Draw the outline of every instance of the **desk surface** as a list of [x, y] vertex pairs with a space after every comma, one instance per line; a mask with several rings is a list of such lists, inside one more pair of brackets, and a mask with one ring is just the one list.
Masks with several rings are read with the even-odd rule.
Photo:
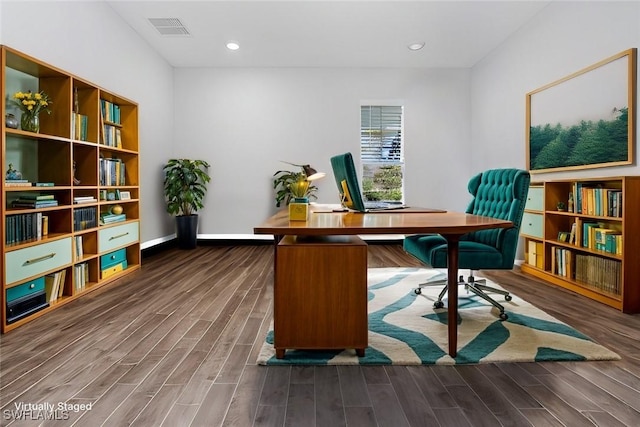
[[510, 228], [513, 224], [509, 221], [456, 212], [408, 212], [397, 210], [386, 213], [321, 212], [311, 213], [308, 221], [289, 221], [288, 212], [285, 208], [254, 229], [254, 234], [293, 235], [349, 235], [438, 233], [444, 235], [459, 235], [474, 231], [495, 228]]

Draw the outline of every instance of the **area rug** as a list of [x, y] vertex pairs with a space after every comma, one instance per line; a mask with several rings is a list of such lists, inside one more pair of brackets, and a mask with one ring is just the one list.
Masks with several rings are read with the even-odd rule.
[[[617, 354], [594, 342], [588, 337], [511, 293], [512, 300], [507, 303], [501, 295], [496, 295], [497, 301], [504, 305], [509, 318], [505, 321], [499, 321], [497, 309], [472, 294], [467, 295], [463, 287], [459, 287], [458, 352], [454, 359], [448, 355], [446, 298], [444, 309], [434, 309], [433, 304], [442, 287], [436, 286], [424, 287], [420, 295], [415, 294], [414, 289], [419, 283], [444, 277], [443, 271], [418, 268], [375, 268], [368, 270], [368, 306], [369, 344], [364, 357], [357, 357], [353, 349], [326, 351], [287, 350], [284, 359], [276, 359], [274, 350], [272, 325], [267, 335], [257, 361], [260, 365], [349, 365], [353, 364], [372, 365], [469, 364], [505, 362], [612, 360], [621, 359]], [[489, 286], [501, 287], [487, 280]]]

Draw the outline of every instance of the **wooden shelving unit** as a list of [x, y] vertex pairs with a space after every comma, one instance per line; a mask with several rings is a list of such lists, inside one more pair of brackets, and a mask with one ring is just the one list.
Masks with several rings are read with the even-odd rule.
[[[524, 238], [525, 262], [522, 266], [522, 271], [620, 310], [626, 313], [640, 313], [640, 263], [638, 259], [640, 246], [640, 176], [621, 176], [617, 177], [591, 178], [576, 180], [559, 180], [531, 183], [520, 235]], [[558, 210], [558, 202], [564, 203], [566, 207], [563, 211]]]
[[[7, 127], [4, 119], [2, 124], [1, 157], [2, 168], [0, 200], [1, 212], [0, 236], [2, 283], [0, 302], [2, 332], [5, 333], [138, 269], [141, 261], [139, 236], [140, 222], [138, 107], [136, 103], [62, 70], [6, 46], [1, 46], [1, 95], [4, 100], [11, 99], [15, 92], [45, 92], [51, 100], [51, 114], [40, 113], [40, 131], [35, 133]], [[15, 199], [37, 195], [52, 195], [58, 206], [37, 208], [13, 207]], [[39, 294], [56, 275], [64, 278], [57, 299], [43, 303]], [[10, 185], [6, 176], [9, 164], [22, 173], [22, 178], [32, 183], [52, 183], [44, 187]], [[123, 221], [102, 224], [100, 217], [112, 211], [121, 211], [127, 218]], [[109, 126], [118, 131], [118, 143], [107, 145], [105, 130]], [[119, 114], [106, 120], [103, 108], [105, 101], [114, 105]], [[3, 101], [2, 114], [12, 113], [20, 120], [20, 111]], [[108, 267], [115, 272], [107, 276], [102, 271]], [[76, 198], [89, 198], [89, 202], [77, 203]], [[118, 174], [120, 179], [104, 180]], [[43, 235], [44, 222], [48, 233]]]

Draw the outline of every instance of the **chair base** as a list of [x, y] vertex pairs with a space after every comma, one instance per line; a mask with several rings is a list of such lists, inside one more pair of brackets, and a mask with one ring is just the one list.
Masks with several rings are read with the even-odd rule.
[[[508, 317], [503, 306], [488, 295], [486, 292], [496, 293], [503, 295], [506, 301], [511, 301], [512, 298], [508, 291], [487, 286], [485, 278], [476, 280], [474, 276], [471, 274], [466, 282], [463, 276], [459, 276], [458, 285], [464, 285], [465, 289], [473, 293], [491, 304], [499, 310], [499, 317], [501, 321], [507, 320]], [[447, 292], [448, 287], [447, 280], [445, 279], [431, 282], [421, 283], [414, 289], [414, 293], [418, 295], [422, 293], [422, 287], [431, 286], [445, 286], [438, 295], [438, 299], [434, 302], [433, 307], [437, 309], [444, 307], [443, 299]]]

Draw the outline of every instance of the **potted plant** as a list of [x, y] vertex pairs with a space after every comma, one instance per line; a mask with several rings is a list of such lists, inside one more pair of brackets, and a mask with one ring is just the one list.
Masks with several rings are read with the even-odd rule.
[[211, 179], [208, 173], [209, 163], [203, 160], [179, 159], [170, 159], [163, 169], [165, 174], [164, 181], [164, 191], [167, 208], [167, 212], [176, 216], [176, 233], [179, 247], [183, 249], [192, 249], [196, 247], [198, 216], [196, 212], [204, 206], [203, 202], [207, 189], [206, 185]]
[[557, 202], [557, 210], [562, 212], [563, 211], [565, 210], [565, 203], [561, 201]]
[[304, 198], [316, 200], [316, 195], [317, 187], [307, 178], [316, 176], [320, 177], [325, 175], [321, 173], [319, 175], [315, 170], [308, 165], [299, 165], [291, 164], [294, 166], [300, 166], [301, 170], [298, 172], [286, 170], [280, 170], [274, 173], [273, 187], [276, 192], [275, 197], [276, 203], [276, 207], [280, 207], [283, 203], [287, 206], [293, 198]]

